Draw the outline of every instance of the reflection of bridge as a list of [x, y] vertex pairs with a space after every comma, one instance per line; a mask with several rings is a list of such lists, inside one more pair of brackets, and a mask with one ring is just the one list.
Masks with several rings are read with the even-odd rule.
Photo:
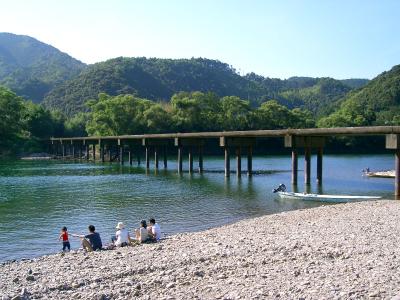
[[[178, 172], [182, 173], [182, 157], [184, 148], [188, 150], [189, 161], [189, 172], [193, 172], [193, 149], [197, 148], [199, 167], [199, 172], [203, 172], [203, 150], [206, 139], [219, 139], [219, 144], [225, 151], [225, 176], [230, 176], [230, 151], [234, 148], [236, 156], [236, 175], [241, 177], [241, 158], [242, 150], [246, 149], [248, 175], [252, 176], [252, 152], [257, 138], [276, 137], [284, 138], [284, 146], [292, 149], [292, 183], [297, 185], [298, 161], [298, 149], [304, 149], [305, 162], [304, 163], [305, 183], [310, 184], [311, 149], [317, 149], [317, 182], [322, 183], [322, 167], [323, 149], [326, 138], [334, 136], [353, 136], [386, 135], [386, 149], [394, 149], [396, 160], [395, 195], [400, 198], [400, 126], [376, 126], [374, 127], [313, 128], [309, 129], [261, 130], [249, 131], [210, 132], [157, 134], [87, 137], [51, 138], [53, 149], [55, 155], [65, 157], [69, 155], [73, 157], [85, 158], [89, 160], [91, 151], [93, 160], [97, 158], [103, 162], [108, 158], [109, 162], [113, 160], [111, 148], [118, 148], [115, 158], [123, 165], [126, 152], [128, 156], [129, 164], [132, 164], [133, 152], [139, 153], [139, 147], [144, 147], [146, 168], [150, 168], [150, 150], [154, 150], [154, 160], [155, 168], [159, 168], [159, 152], [162, 151], [164, 168], [167, 167], [166, 147], [173, 145], [177, 147], [178, 159]], [[100, 148], [96, 157], [96, 146]], [[140, 155], [137, 161], [140, 165]]]

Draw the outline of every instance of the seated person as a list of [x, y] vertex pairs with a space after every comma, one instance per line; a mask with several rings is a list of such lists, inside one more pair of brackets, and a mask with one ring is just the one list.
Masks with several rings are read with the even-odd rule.
[[118, 230], [115, 235], [112, 239], [113, 244], [118, 247], [123, 247], [128, 245], [129, 243], [129, 239], [130, 239], [128, 230], [126, 229], [124, 224], [123, 222], [119, 222], [116, 227]]
[[85, 250], [89, 252], [92, 251], [101, 250], [102, 248], [102, 242], [99, 233], [95, 232], [95, 227], [94, 225], [90, 225], [88, 226], [89, 234], [85, 235], [81, 235], [71, 234], [71, 236], [79, 237], [82, 241], [82, 245]]
[[147, 229], [147, 225], [145, 220], [142, 220], [140, 223], [140, 228], [136, 229], [135, 232], [136, 240], [141, 243], [146, 242], [148, 239], [149, 238]]
[[150, 239], [154, 241], [159, 241], [161, 237], [161, 232], [159, 224], [157, 223], [156, 222], [154, 218], [151, 218], [149, 221], [150, 224], [147, 228]]

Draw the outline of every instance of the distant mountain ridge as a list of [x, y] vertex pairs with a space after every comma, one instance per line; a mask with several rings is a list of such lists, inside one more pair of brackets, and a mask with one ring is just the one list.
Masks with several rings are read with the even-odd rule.
[[316, 115], [327, 114], [337, 107], [337, 101], [342, 98], [352, 89], [361, 87], [367, 83], [368, 79], [353, 79], [337, 80], [330, 78], [292, 77], [285, 80], [265, 77], [252, 73], [243, 76], [239, 75], [233, 67], [223, 62], [203, 58], [181, 59], [163, 59], [139, 57], [135, 58], [118, 57], [88, 66], [53, 47], [28, 36], [17, 35], [9, 33], [0, 33], [0, 85], [4, 85], [24, 98], [43, 103], [47, 108], [60, 110], [70, 116], [78, 112], [88, 110], [84, 103], [89, 99], [95, 99], [101, 91], [113, 95], [129, 93], [155, 101], [167, 101], [175, 93], [182, 91], [191, 91], [214, 92], [219, 96], [234, 95], [250, 101], [254, 107], [268, 100], [275, 99], [291, 108], [298, 107], [308, 109]]
[[14, 91], [19, 95], [39, 103], [49, 91], [57, 85], [79, 74], [87, 66], [79, 61], [51, 46], [41, 42], [31, 37], [22, 35], [17, 35], [10, 33], [0, 33], [0, 84], [8, 87]]
[[[129, 93], [156, 101], [168, 101], [174, 93], [182, 91], [192, 91], [213, 92], [220, 96], [234, 95], [250, 101], [253, 106], [257, 106], [265, 101], [274, 99], [283, 104], [293, 107], [307, 108], [316, 114], [320, 113], [321, 107], [325, 107], [345, 95], [351, 88], [340, 81], [333, 79], [298, 77], [293, 77], [286, 80], [267, 78], [251, 73], [241, 77], [232, 67], [219, 61], [201, 58], [183, 59], [132, 58], [120, 57], [91, 65], [76, 77], [64, 83], [47, 94], [43, 102], [46, 107], [53, 109], [60, 109], [68, 115], [72, 115], [76, 113], [87, 109], [84, 104], [87, 99], [95, 99], [101, 91], [111, 95], [116, 95], [124, 93]], [[318, 91], [315, 95], [311, 93], [299, 93], [295, 101], [287, 98], [284, 92], [288, 91], [314, 87], [319, 86]], [[324, 95], [324, 101], [318, 102], [315, 98], [319, 95]], [[303, 94], [305, 99], [299, 99]]]

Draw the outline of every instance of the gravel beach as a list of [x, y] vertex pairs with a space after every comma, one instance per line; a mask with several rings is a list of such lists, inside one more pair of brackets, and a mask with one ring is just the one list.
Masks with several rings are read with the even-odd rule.
[[390, 299], [400, 294], [400, 201], [379, 201], [334, 205], [264, 216], [201, 232], [178, 234], [155, 244], [147, 244], [91, 253], [76, 251], [15, 262], [0, 264], [0, 295], [2, 299], [184, 299]]

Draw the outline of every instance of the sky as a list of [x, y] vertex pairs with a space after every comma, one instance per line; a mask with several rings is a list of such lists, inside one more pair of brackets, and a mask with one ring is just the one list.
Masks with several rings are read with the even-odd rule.
[[350, 78], [372, 78], [400, 63], [400, 1], [394, 0], [250, 0], [143, 0], [139, 1], [133, 0], [0, 0], [0, 31], [28, 35], [53, 46], [86, 63], [94, 63], [120, 56], [134, 57], [181, 58], [200, 57], [219, 60], [230, 65], [242, 75], [251, 72], [268, 77], [283, 78], [294, 76], [331, 77], [339, 79]]

